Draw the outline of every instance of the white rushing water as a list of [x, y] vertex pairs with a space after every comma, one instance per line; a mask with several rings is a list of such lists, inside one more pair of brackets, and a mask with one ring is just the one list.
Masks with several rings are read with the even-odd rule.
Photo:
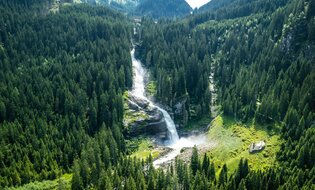
[[166, 111], [162, 108], [156, 105], [150, 100], [146, 97], [145, 92], [145, 83], [144, 78], [147, 74], [146, 71], [142, 65], [140, 61], [135, 58], [135, 48], [133, 48], [131, 52], [133, 71], [134, 72], [133, 79], [134, 83], [133, 84], [133, 88], [131, 93], [135, 96], [146, 100], [153, 106], [155, 107], [160, 111], [161, 111], [164, 117], [167, 127], [169, 134], [170, 141], [169, 145], [175, 144], [179, 139], [175, 124], [171, 117], [170, 116], [167, 111]]
[[172, 148], [172, 151], [171, 151], [167, 154], [166, 155], [159, 158], [153, 162], [153, 164], [155, 167], [159, 167], [161, 165], [165, 163], [168, 163], [175, 159], [180, 153], [183, 147], [189, 148], [200, 145], [204, 144], [206, 141], [206, 136], [203, 134], [200, 135], [187, 137], [188, 138], [181, 138], [174, 144], [168, 147]]
[[205, 143], [206, 139], [205, 135], [201, 135], [184, 138], [179, 138], [174, 122], [167, 111], [157, 105], [146, 97], [145, 90], [145, 77], [148, 75], [145, 69], [142, 65], [140, 61], [135, 58], [135, 50], [134, 46], [131, 52], [133, 71], [133, 88], [131, 92], [134, 96], [145, 100], [162, 112], [166, 123], [170, 140], [166, 145], [172, 149], [170, 152], [156, 160], [153, 163], [155, 167], [159, 167], [160, 165], [174, 160], [176, 156], [180, 154], [181, 149], [184, 147], [192, 147], [195, 145], [199, 145]]

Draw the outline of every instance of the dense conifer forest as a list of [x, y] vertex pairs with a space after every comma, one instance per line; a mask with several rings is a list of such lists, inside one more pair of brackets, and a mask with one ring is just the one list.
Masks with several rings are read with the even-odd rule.
[[[120, 13], [105, 7], [82, 4], [60, 6], [56, 14], [48, 11], [54, 1], [24, 0], [2, 0], [0, 4], [0, 189], [21, 186], [32, 182], [57, 179], [70, 172], [73, 176], [69, 185], [58, 182], [57, 189], [122, 189], [126, 190], [195, 189], [306, 189], [315, 189], [315, 0], [232, 0], [219, 2], [215, 0], [194, 14], [178, 20], [164, 19], [157, 21], [143, 16], [139, 29], [140, 33], [134, 35], [132, 19]], [[126, 141], [132, 141], [124, 124], [124, 92], [132, 88], [133, 80], [132, 61], [130, 55], [132, 45], [131, 38], [137, 43], [136, 54], [151, 74], [151, 80], [156, 81], [156, 99], [172, 109], [177, 100], [185, 100], [183, 116], [174, 120], [190, 122], [211, 114], [212, 98], [208, 77], [213, 73], [218, 96], [215, 103], [223, 114], [243, 123], [253, 123], [266, 127], [266, 131], [277, 125], [281, 140], [281, 148], [277, 153], [275, 166], [264, 170], [252, 170], [246, 158], [241, 159], [235, 171], [231, 171], [227, 164], [215, 165], [210, 154], [200, 154], [195, 146], [188, 163], [178, 158], [169, 167], [154, 168], [152, 156], [142, 159], [130, 156], [131, 148]]]
[[0, 181], [2, 187], [27, 183], [34, 180], [54, 179], [62, 172], [70, 172], [74, 161], [81, 157], [82, 150], [95, 143], [93, 139], [104, 138], [103, 145], [99, 144], [102, 155], [100, 159], [105, 163], [117, 161], [109, 159], [119, 156], [124, 150], [124, 141], [121, 131], [121, 122], [123, 114], [123, 102], [122, 95], [125, 89], [131, 86], [131, 62], [129, 58], [130, 38], [131, 25], [119, 14], [103, 8], [90, 7], [84, 6], [64, 7], [58, 14], [42, 15], [22, 4], [7, 3], [1, 6], [1, 57], [0, 120], [1, 124]]

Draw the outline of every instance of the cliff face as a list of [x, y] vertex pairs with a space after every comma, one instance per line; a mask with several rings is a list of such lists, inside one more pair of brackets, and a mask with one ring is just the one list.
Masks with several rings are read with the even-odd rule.
[[163, 116], [161, 112], [157, 108], [150, 105], [148, 101], [138, 98], [134, 96], [130, 93], [128, 93], [128, 96], [125, 96], [125, 112], [124, 123], [127, 134], [131, 136], [135, 136], [143, 134], [148, 135], [155, 135], [162, 139], [167, 137], [167, 129], [165, 121]]

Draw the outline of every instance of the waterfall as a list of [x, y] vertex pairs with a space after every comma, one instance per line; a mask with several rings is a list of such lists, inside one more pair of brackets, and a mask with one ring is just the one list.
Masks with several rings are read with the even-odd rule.
[[131, 51], [132, 62], [133, 72], [133, 87], [131, 93], [135, 96], [144, 100], [148, 101], [150, 105], [157, 108], [163, 114], [166, 125], [168, 130], [169, 142], [167, 146], [173, 150], [162, 156], [153, 162], [154, 167], [158, 167], [166, 163], [171, 162], [180, 154], [183, 147], [192, 147], [195, 145], [200, 145], [206, 143], [206, 136], [203, 134], [196, 136], [192, 136], [184, 138], [179, 138], [174, 122], [167, 111], [157, 105], [146, 96], [145, 89], [145, 79], [148, 75], [145, 68], [142, 65], [140, 61], [135, 58], [135, 46]]
[[145, 78], [147, 75], [147, 73], [145, 69], [142, 65], [140, 61], [135, 58], [135, 46], [131, 51], [132, 62], [133, 72], [133, 87], [131, 93], [135, 96], [139, 98], [145, 99], [147, 101], [153, 106], [157, 108], [158, 110], [162, 112], [167, 127], [170, 140], [170, 144], [175, 144], [179, 139], [179, 137], [174, 122], [168, 112], [162, 108], [158, 106], [147, 97], [146, 98], [145, 89]]

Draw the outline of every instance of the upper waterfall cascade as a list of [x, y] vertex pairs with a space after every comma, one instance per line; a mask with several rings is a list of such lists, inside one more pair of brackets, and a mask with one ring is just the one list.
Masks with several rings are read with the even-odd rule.
[[143, 99], [149, 102], [152, 106], [157, 108], [163, 114], [168, 131], [170, 140], [170, 144], [175, 144], [179, 139], [175, 124], [168, 112], [162, 108], [158, 106], [147, 97], [145, 91], [145, 78], [147, 75], [147, 73], [145, 69], [142, 65], [140, 61], [135, 58], [135, 46], [131, 51], [132, 64], [133, 70], [133, 87], [131, 93], [135, 96], [139, 98]]

